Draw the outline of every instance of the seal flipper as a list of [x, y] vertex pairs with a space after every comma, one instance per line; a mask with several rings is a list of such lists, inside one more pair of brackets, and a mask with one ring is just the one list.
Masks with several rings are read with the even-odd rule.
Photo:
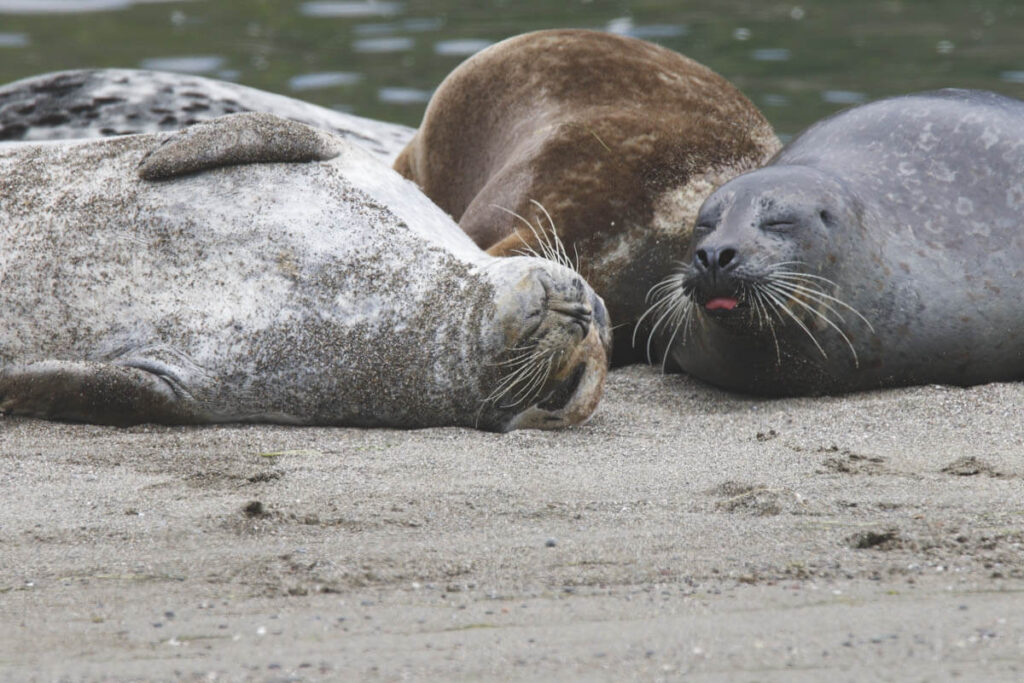
[[161, 180], [220, 167], [256, 163], [297, 163], [328, 160], [340, 155], [344, 143], [336, 136], [309, 126], [269, 114], [249, 112], [224, 116], [207, 122], [197, 124], [173, 134], [145, 156], [139, 166], [138, 173], [143, 180]]
[[23, 365], [13, 365], [0, 370], [0, 413], [60, 420], [124, 426], [147, 422], [171, 424], [210, 422], [209, 418], [176, 379], [164, 373], [157, 374], [146, 369], [99, 362], [50, 360]]

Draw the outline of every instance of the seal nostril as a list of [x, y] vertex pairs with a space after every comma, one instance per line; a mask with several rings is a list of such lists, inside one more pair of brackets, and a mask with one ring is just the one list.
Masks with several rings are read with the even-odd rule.
[[588, 333], [592, 323], [592, 315], [588, 312], [584, 314], [577, 317], [575, 321], [581, 329], [581, 331], [584, 336]]
[[709, 267], [709, 261], [707, 253], [704, 249], [700, 249], [696, 251], [696, 258], [700, 265], [705, 268]]
[[592, 311], [589, 306], [582, 304], [576, 307], [574, 311], [569, 315], [573, 318], [573, 322], [579, 326], [584, 336], [588, 333], [590, 327], [593, 319]]
[[724, 268], [732, 262], [733, 262], [737, 254], [736, 250], [731, 248], [725, 248], [718, 255], [718, 266]]
[[563, 315], [570, 319], [571, 323], [577, 325], [581, 330], [585, 337], [593, 321], [594, 316], [594, 312], [590, 305], [582, 302], [576, 303], [571, 303], [564, 301], [553, 301], [548, 307], [550, 311]]

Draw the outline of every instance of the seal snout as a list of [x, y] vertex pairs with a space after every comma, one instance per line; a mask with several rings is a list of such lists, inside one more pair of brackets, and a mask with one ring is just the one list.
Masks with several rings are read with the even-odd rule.
[[740, 302], [736, 295], [737, 286], [735, 272], [742, 262], [739, 250], [731, 244], [724, 245], [705, 245], [695, 250], [693, 264], [700, 285], [698, 289], [703, 290], [707, 298], [703, 306], [706, 311], [726, 313], [736, 309]]

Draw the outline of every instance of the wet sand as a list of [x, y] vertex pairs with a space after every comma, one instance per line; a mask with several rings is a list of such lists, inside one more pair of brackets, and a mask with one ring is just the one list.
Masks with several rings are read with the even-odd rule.
[[918, 388], [827, 398], [765, 401], [740, 397], [646, 367], [612, 372], [605, 399], [591, 423], [568, 431], [491, 434], [459, 429], [404, 431], [245, 426], [119, 429], [0, 417], [0, 680], [357, 680], [1020, 681], [1024, 671], [1024, 383]]

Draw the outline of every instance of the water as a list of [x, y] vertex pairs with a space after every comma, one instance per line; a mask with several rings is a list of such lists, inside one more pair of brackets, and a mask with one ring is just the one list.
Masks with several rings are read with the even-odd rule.
[[905, 0], [774, 2], [770, 0], [568, 0], [559, 4], [545, 0], [338, 0], [256, 0], [249, 2], [134, 0], [0, 0], [0, 82], [54, 70], [87, 67], [135, 67], [174, 70], [232, 80], [367, 116], [416, 125], [433, 88], [465, 57], [510, 35], [543, 28], [580, 27], [608, 30], [652, 40], [697, 59], [730, 79], [759, 106], [785, 138], [833, 111], [882, 96], [949, 86], [986, 88], [1024, 99], [1024, 7], [1013, 1]]

